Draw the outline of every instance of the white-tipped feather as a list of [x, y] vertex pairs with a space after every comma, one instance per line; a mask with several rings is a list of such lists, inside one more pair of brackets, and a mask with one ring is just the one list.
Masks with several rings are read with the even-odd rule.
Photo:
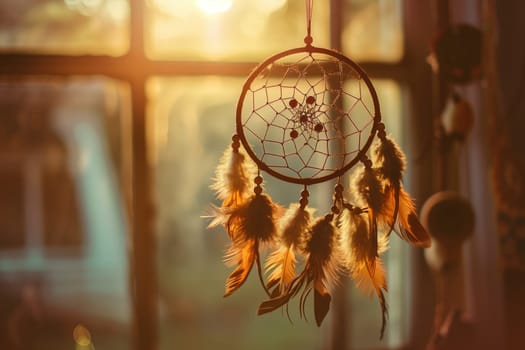
[[386, 179], [391, 183], [401, 183], [403, 174], [406, 168], [406, 158], [401, 149], [391, 137], [386, 137], [382, 140], [377, 140], [372, 146], [371, 154], [372, 158], [371, 158], [374, 165], [379, 171], [384, 179]]
[[218, 199], [223, 201], [222, 207], [237, 206], [244, 202], [252, 193], [252, 180], [257, 174], [257, 169], [251, 160], [244, 153], [241, 148], [235, 150], [231, 147], [228, 147], [223, 154], [216, 169], [214, 181], [210, 188], [215, 190]]
[[388, 239], [385, 235], [373, 237], [370, 228], [369, 220], [365, 217], [369, 214], [364, 212], [357, 208], [345, 208], [339, 218], [339, 225], [341, 232], [342, 240], [342, 246], [345, 253], [345, 259], [346, 267], [359, 289], [369, 295], [376, 293], [379, 299], [382, 311], [383, 323], [381, 330], [381, 338], [383, 334], [386, 320], [387, 309], [383, 291], [387, 290], [385, 270], [379, 257], [379, 255], [388, 249]]
[[370, 275], [367, 268], [364, 264], [355, 264], [352, 269], [351, 274], [356, 283], [356, 286], [364, 293], [370, 296], [382, 290], [387, 290], [386, 279], [386, 272], [380, 258], [375, 258], [374, 262], [375, 266], [375, 272], [373, 276]]
[[374, 274], [370, 275], [370, 269], [364, 264], [355, 264], [352, 269], [352, 277], [355, 281], [357, 286], [363, 291], [370, 296], [375, 292], [378, 297], [380, 304], [382, 316], [382, 324], [380, 332], [380, 338], [383, 338], [388, 312], [386, 301], [384, 293], [387, 291], [386, 272], [381, 260], [378, 256], [374, 261]]
[[356, 178], [355, 182], [352, 183], [352, 189], [355, 197], [357, 197], [360, 204], [366, 205], [366, 211], [368, 219], [368, 232], [366, 244], [367, 256], [366, 262], [372, 276], [374, 273], [375, 264], [373, 264], [373, 259], [378, 256], [378, 218], [383, 217], [386, 203], [381, 181], [380, 181], [376, 170], [370, 167], [364, 167]]
[[328, 312], [331, 300], [330, 292], [329, 291], [337, 282], [341, 266], [341, 254], [338, 246], [339, 234], [338, 229], [332, 222], [332, 214], [318, 219], [311, 225], [302, 253], [306, 256], [305, 266], [301, 274], [293, 279], [289, 286], [286, 293], [274, 297], [264, 302], [259, 306], [258, 315], [273, 311], [284, 305], [304, 287], [299, 303], [301, 316], [305, 314], [304, 310], [307, 296], [312, 290], [314, 293], [314, 313], [317, 324], [319, 327]]
[[296, 256], [295, 258], [294, 244], [287, 246], [281, 245], [278, 249], [271, 253], [268, 257], [265, 264], [265, 269], [271, 272], [268, 278], [267, 287], [270, 291], [275, 286], [275, 290], [270, 294], [273, 296], [282, 295], [288, 288], [295, 276]]
[[268, 256], [265, 266], [266, 270], [270, 272], [267, 285], [269, 289], [276, 287], [272, 295], [274, 296], [279, 295], [285, 292], [295, 276], [296, 257], [295, 250], [301, 243], [304, 239], [310, 224], [311, 214], [311, 210], [302, 207], [298, 204], [292, 204], [286, 211], [279, 225], [280, 230], [279, 237], [280, 244], [279, 248]]
[[229, 235], [232, 239], [232, 244], [224, 260], [233, 262], [237, 267], [228, 278], [226, 284], [225, 296], [229, 296], [241, 286], [247, 278], [254, 262], [257, 263], [260, 281], [265, 289], [265, 285], [262, 281], [262, 278], [259, 257], [259, 245], [274, 241], [276, 237], [276, 216], [277, 206], [272, 202], [270, 197], [264, 194], [255, 194], [244, 203], [234, 208], [227, 208], [223, 209], [223, 213], [224, 217], [217, 219], [220, 223], [226, 221], [225, 226]]
[[305, 236], [308, 230], [313, 212], [313, 210], [308, 208], [302, 208], [298, 203], [293, 203], [286, 211], [280, 221], [279, 227], [280, 229], [280, 239], [284, 245], [288, 246], [293, 245], [300, 245], [305, 240]]
[[429, 247], [431, 243], [430, 237], [421, 225], [417, 217], [413, 201], [403, 187], [402, 182], [402, 177], [406, 167], [406, 161], [404, 153], [391, 137], [386, 137], [374, 144], [371, 152], [375, 170], [383, 184], [384, 202], [383, 208], [377, 217], [378, 224], [388, 235], [392, 229], [403, 239], [415, 246], [422, 247]]
[[385, 199], [383, 185], [379, 177], [377, 169], [360, 166], [352, 177], [352, 180], [350, 184], [351, 191], [357, 202], [361, 206], [365, 206], [371, 209], [376, 214], [381, 214], [384, 209]]
[[427, 248], [431, 246], [431, 240], [430, 236], [418, 219], [414, 202], [408, 193], [401, 186], [399, 196], [399, 206], [397, 223], [394, 227], [395, 232], [403, 239], [415, 246]]

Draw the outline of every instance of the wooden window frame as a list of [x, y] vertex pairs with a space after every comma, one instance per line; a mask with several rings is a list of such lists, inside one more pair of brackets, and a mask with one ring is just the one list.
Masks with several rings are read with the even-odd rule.
[[[132, 245], [130, 271], [130, 285], [133, 301], [133, 341], [135, 349], [158, 349], [157, 276], [151, 166], [147, 158], [148, 150], [146, 126], [146, 107], [147, 101], [145, 90], [147, 79], [152, 76], [211, 75], [246, 77], [258, 62], [200, 62], [156, 60], [147, 57], [144, 48], [144, 24], [145, 0], [129, 0], [130, 10], [130, 46], [127, 54], [116, 57], [101, 55], [82, 55], [78, 56], [47, 54], [13, 53], [6, 52], [0, 53], [0, 77], [19, 78], [57, 76], [61, 77], [80, 76], [106, 76], [129, 84], [131, 95], [131, 163], [130, 200], [128, 214], [131, 225]], [[429, 116], [425, 118], [409, 117], [408, 148], [420, 149], [432, 133], [432, 124], [429, 119], [432, 114], [431, 94], [420, 86], [431, 86], [431, 73], [422, 59], [427, 53], [432, 24], [430, 4], [416, 0], [404, 0], [403, 21], [405, 43], [403, 59], [395, 63], [360, 62], [361, 66], [374, 78], [390, 78], [400, 83], [408, 94], [409, 116]], [[345, 0], [330, 0], [330, 36], [331, 48], [341, 51], [342, 6]], [[331, 349], [343, 349], [348, 340], [347, 328], [344, 324], [333, 326]], [[429, 323], [429, 317], [413, 311], [410, 334], [420, 334], [421, 324]], [[429, 179], [431, 166], [424, 165], [412, 170], [413, 178]], [[428, 193], [429, 181], [416, 181], [413, 192], [419, 197], [421, 193]], [[411, 336], [411, 344], [421, 344], [421, 339]], [[415, 269], [415, 280], [422, 278], [422, 271]], [[411, 302], [420, 303], [417, 296]], [[410, 135], [420, 135], [415, 138]]]

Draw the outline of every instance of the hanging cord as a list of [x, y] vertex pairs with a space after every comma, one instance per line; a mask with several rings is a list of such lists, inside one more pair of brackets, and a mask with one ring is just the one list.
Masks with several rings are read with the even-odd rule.
[[305, 44], [308, 46], [312, 44], [313, 40], [312, 36], [311, 35], [311, 24], [313, 8], [313, 0], [305, 0], [306, 12], [306, 17], [307, 35], [304, 40]]

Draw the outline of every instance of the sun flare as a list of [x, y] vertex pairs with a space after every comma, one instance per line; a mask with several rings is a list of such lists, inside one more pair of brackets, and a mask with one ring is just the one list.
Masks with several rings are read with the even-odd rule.
[[211, 15], [216, 14], [227, 12], [232, 6], [233, 1], [231, 0], [197, 0], [197, 5], [199, 9], [206, 13]]

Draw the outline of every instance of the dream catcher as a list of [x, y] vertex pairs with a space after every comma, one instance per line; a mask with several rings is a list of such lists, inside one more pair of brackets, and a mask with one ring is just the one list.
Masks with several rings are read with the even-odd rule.
[[[312, 0], [306, 1], [307, 15], [307, 34], [304, 46], [279, 53], [265, 60], [247, 78], [238, 101], [236, 119], [236, 132], [217, 169], [213, 188], [223, 205], [214, 208], [212, 226], [223, 225], [232, 241], [224, 260], [236, 267], [226, 280], [225, 296], [229, 296], [242, 286], [254, 265], [268, 298], [259, 305], [258, 314], [264, 314], [286, 306], [292, 298], [299, 298], [300, 315], [304, 317], [307, 298], [313, 293], [313, 313], [319, 326], [328, 312], [332, 293], [340, 277], [346, 275], [354, 279], [360, 288], [379, 297], [383, 316], [382, 337], [387, 315], [387, 308], [384, 294], [387, 288], [385, 272], [380, 255], [386, 250], [389, 235], [393, 230], [402, 238], [416, 246], [428, 246], [431, 240], [416, 217], [414, 204], [402, 186], [402, 175], [405, 169], [404, 155], [392, 138], [388, 136], [382, 123], [378, 98], [369, 77], [358, 65], [338, 52], [313, 46], [310, 31]], [[274, 203], [263, 187], [263, 172], [287, 183], [303, 185], [302, 191], [297, 192], [298, 203], [293, 203], [286, 209]], [[334, 182], [334, 192], [326, 195], [332, 210], [316, 218], [309, 206], [309, 187], [328, 181]], [[267, 249], [272, 250], [263, 260], [261, 254]], [[351, 182], [344, 175], [352, 169]]]

